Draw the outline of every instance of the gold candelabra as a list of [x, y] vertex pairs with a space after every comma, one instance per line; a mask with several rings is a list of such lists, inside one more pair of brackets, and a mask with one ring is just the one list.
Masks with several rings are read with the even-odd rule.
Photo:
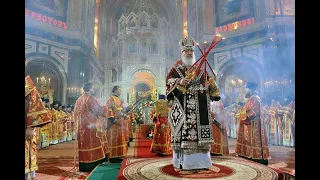
[[230, 81], [230, 85], [233, 87], [241, 87], [243, 84], [243, 80], [239, 79], [235, 79], [237, 80], [232, 80]]
[[51, 80], [48, 76], [47, 78], [42, 72], [40, 75], [40, 77], [36, 77], [36, 79], [37, 85], [39, 89], [45, 89], [49, 87], [51, 82]]
[[77, 87], [68, 87], [67, 89], [69, 97], [73, 97], [78, 96], [81, 94], [81, 88]]
[[43, 73], [42, 74], [41, 72], [39, 77], [36, 77], [36, 85], [38, 90], [41, 97], [42, 98], [49, 98], [48, 93], [49, 88], [50, 90], [51, 80], [51, 79]]

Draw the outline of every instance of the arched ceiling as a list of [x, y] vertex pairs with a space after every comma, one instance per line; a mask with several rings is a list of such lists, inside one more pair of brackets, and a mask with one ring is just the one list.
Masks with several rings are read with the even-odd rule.
[[147, 72], [139, 72], [134, 75], [134, 79], [132, 85], [132, 87], [134, 87], [138, 84], [142, 82], [143, 82], [149, 85], [149, 87], [153, 88], [155, 85], [155, 79], [151, 73]]

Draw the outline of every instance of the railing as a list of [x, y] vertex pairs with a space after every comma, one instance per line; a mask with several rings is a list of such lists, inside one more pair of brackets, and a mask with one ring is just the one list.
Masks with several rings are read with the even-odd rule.
[[135, 109], [139, 107], [144, 103], [150, 101], [151, 101], [151, 96], [145, 96], [147, 97], [143, 97], [139, 99], [134, 103], [133, 104], [133, 109]]

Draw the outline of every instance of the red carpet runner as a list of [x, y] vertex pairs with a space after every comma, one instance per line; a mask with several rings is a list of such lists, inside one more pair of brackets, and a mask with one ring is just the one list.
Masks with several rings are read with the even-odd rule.
[[137, 132], [137, 151], [136, 158], [147, 158], [158, 157], [156, 153], [152, 153], [150, 150], [151, 145], [152, 141], [151, 139], [142, 139], [141, 136], [140, 132]]
[[[137, 151], [136, 158], [154, 158], [158, 157], [161, 158], [156, 153], [152, 153], [150, 150], [151, 145], [152, 141], [152, 139], [147, 139], [141, 138], [141, 136], [140, 132], [137, 132]], [[168, 156], [163, 156], [166, 157], [172, 157], [172, 155]]]

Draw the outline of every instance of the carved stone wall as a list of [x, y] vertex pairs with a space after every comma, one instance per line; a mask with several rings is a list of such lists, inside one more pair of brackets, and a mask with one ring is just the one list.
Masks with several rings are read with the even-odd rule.
[[167, 18], [156, 13], [155, 12], [150, 14], [149, 11], [141, 10], [135, 10], [131, 12], [121, 15], [118, 21], [117, 28], [117, 36], [107, 36], [108, 40], [110, 43], [109, 53], [105, 53], [108, 57], [106, 62], [105, 85], [106, 96], [109, 96], [113, 86], [120, 85], [122, 90], [122, 96], [126, 102], [127, 95], [132, 87], [135, 75], [140, 72], [147, 72], [151, 74], [155, 80], [155, 88], [159, 91], [157, 92], [165, 93], [165, 87], [166, 67], [169, 61], [173, 61], [174, 57], [174, 53], [169, 53], [173, 50], [171, 41], [172, 39], [170, 34], [169, 23]]

